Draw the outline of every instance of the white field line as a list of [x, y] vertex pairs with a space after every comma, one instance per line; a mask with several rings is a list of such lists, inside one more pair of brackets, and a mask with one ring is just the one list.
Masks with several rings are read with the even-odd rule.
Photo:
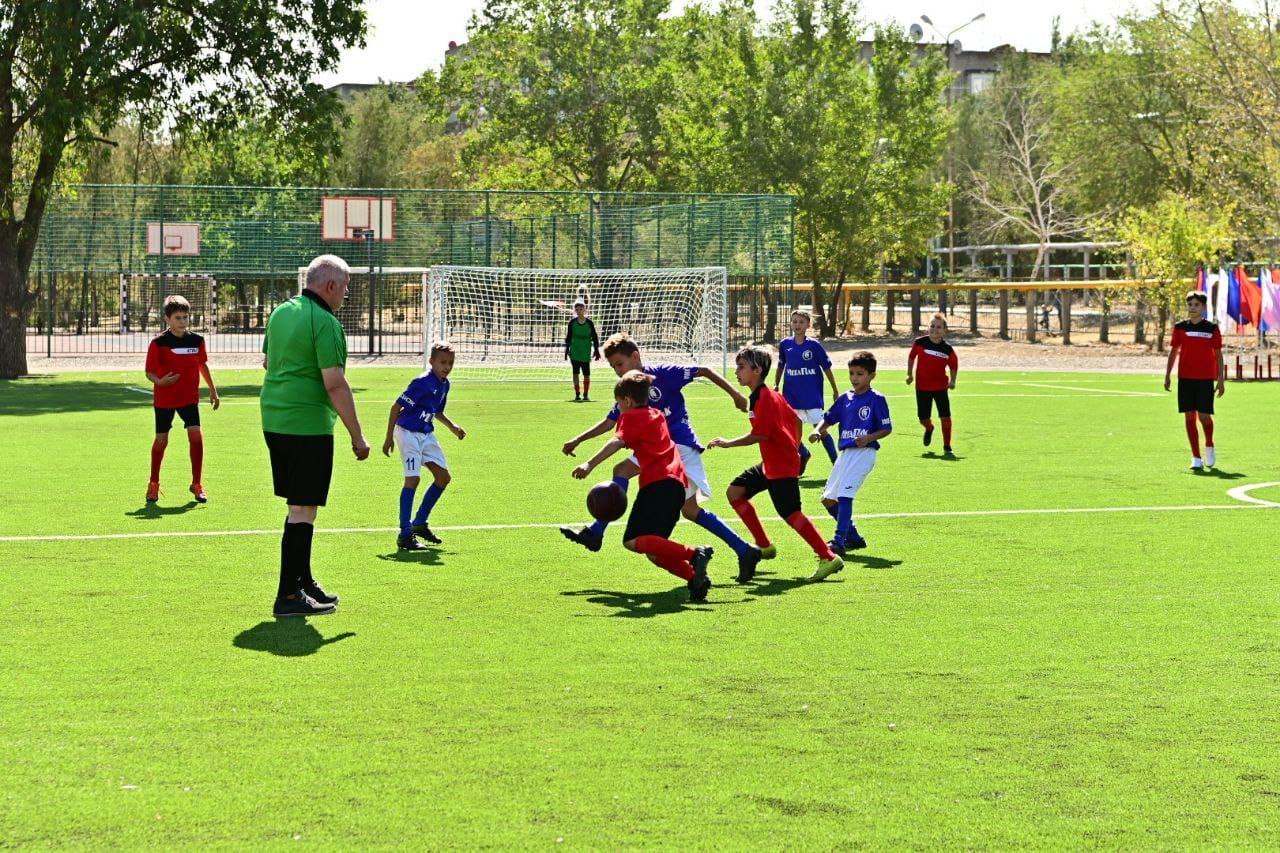
[[1270, 487], [1280, 486], [1280, 482], [1252, 484], [1238, 487], [1231, 489], [1227, 492], [1228, 496], [1236, 500], [1267, 507], [1280, 507], [1280, 503], [1269, 501], [1254, 497], [1248, 494], [1251, 490]]
[[1016, 386], [1063, 390], [1079, 392], [1089, 392], [1094, 395], [1101, 396], [1110, 396], [1165, 397], [1169, 395], [1160, 393], [1114, 389], [1092, 388], [1055, 384], [1014, 381], [982, 380], [987, 384], [1006, 386]]
[[[1242, 503], [1205, 505], [1104, 507], [1047, 508], [987, 510], [866, 513], [857, 515], [858, 519], [890, 519], [956, 517], [986, 517], [1034, 515], [1241, 510], [1280, 509], [1280, 504], [1242, 496]], [[0, 543], [118, 540], [200, 537], [280, 535], [281, 527], [267, 529], [206, 531], [158, 531], [123, 533], [0, 536]], [[577, 526], [583, 523], [582, 518], [572, 522], [555, 523], [491, 524], [440, 526], [433, 528], [440, 531], [483, 531], [537, 529], [552, 529], [562, 526]], [[359, 527], [331, 528], [317, 527], [316, 534], [358, 534], [399, 532], [397, 527]], [[1244, 490], [1279, 484], [1259, 484], [1233, 489], [1230, 494]], [[782, 518], [767, 516], [764, 520], [781, 523]]]

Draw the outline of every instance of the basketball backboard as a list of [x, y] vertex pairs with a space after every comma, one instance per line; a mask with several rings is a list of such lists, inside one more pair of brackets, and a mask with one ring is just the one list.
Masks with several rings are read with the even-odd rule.
[[147, 255], [184, 256], [196, 256], [200, 254], [200, 225], [195, 223], [150, 222], [146, 224]]
[[371, 230], [376, 241], [394, 241], [394, 224], [395, 200], [390, 198], [366, 197], [327, 197], [322, 200], [322, 240], [361, 241], [366, 239], [364, 232]]

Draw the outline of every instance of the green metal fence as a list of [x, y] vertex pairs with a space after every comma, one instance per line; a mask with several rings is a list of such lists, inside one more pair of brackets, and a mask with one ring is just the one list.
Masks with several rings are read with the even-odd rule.
[[[571, 192], [402, 190], [397, 189], [83, 185], [70, 188], [50, 206], [31, 273], [40, 290], [28, 321], [28, 352], [51, 355], [142, 352], [161, 324], [159, 307], [169, 293], [181, 293], [193, 302], [193, 318], [215, 352], [258, 351], [264, 321], [276, 304], [296, 292], [297, 270], [318, 253], [339, 253], [356, 269], [347, 315], [358, 310], [359, 329], [349, 329], [352, 353], [421, 352], [421, 311], [412, 274], [380, 275], [381, 270], [425, 268], [437, 264], [553, 268], [657, 268], [724, 265], [730, 274], [730, 340], [771, 339], [791, 301], [793, 200], [790, 196]], [[379, 213], [388, 199], [394, 210], [378, 232], [390, 239], [330, 240], [321, 231], [324, 198], [371, 197]], [[199, 226], [199, 255], [170, 254], [193, 246], [163, 248], [189, 225]]]

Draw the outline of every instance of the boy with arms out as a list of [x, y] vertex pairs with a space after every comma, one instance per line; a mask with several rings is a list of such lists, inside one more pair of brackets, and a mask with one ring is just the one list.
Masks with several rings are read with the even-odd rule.
[[[1193, 291], [1186, 296], [1188, 319], [1175, 324], [1167, 361], [1164, 389], [1170, 391], [1170, 377], [1175, 360], [1178, 360], [1178, 410], [1184, 414], [1185, 428], [1192, 452], [1191, 470], [1199, 471], [1216, 465], [1216, 451], [1214, 443], [1214, 400], [1225, 393], [1225, 372], [1222, 349], [1222, 338], [1217, 324], [1206, 319], [1207, 297], [1203, 292]], [[1204, 430], [1205, 446], [1202, 459], [1196, 420]]]
[[[797, 310], [791, 314], [791, 325], [793, 336], [780, 342], [777, 370], [774, 379], [774, 391], [778, 390], [781, 381], [784, 399], [795, 411], [802, 422], [816, 427], [821, 421], [825, 411], [822, 377], [819, 370], [825, 374], [833, 393], [833, 401], [840, 393], [831, 366], [831, 361], [825, 349], [819, 341], [807, 337], [812, 320], [808, 312]], [[822, 442], [831, 462], [835, 462], [837, 454], [834, 440], [829, 437]], [[803, 463], [807, 464], [811, 452], [802, 444], [800, 450]]]
[[[909, 386], [915, 380], [918, 419], [924, 428], [923, 444], [927, 447], [931, 444], [933, 434], [932, 409], [935, 402], [942, 427], [944, 454], [952, 454], [952, 422], [948, 391], [955, 388], [958, 369], [958, 359], [954, 350], [944, 339], [948, 328], [944, 315], [939, 313], [930, 321], [929, 334], [915, 340], [908, 356], [906, 382]], [[913, 376], [918, 363], [918, 376]]]
[[[801, 425], [796, 413], [780, 394], [766, 386], [772, 356], [766, 347], [746, 346], [736, 355], [736, 379], [750, 390], [750, 432], [735, 439], [715, 438], [709, 443], [708, 448], [727, 448], [759, 444], [762, 463], [746, 470], [733, 480], [727, 492], [728, 500], [751, 532], [758, 548], [774, 550], [750, 499], [761, 492], [768, 491], [776, 511], [813, 549], [819, 560], [818, 568], [810, 579], [817, 582], [842, 569], [843, 563], [802, 511], [799, 485]], [[746, 583], [755, 571], [752, 566], [738, 575], [738, 582]]]
[[150, 504], [158, 500], [160, 488], [159, 475], [175, 413], [180, 416], [187, 431], [192, 475], [189, 489], [197, 503], [207, 503], [207, 496], [202, 485], [203, 439], [198, 408], [199, 398], [199, 382], [202, 375], [209, 388], [211, 406], [215, 410], [219, 409], [220, 399], [207, 364], [207, 353], [202, 336], [188, 331], [190, 305], [183, 296], [173, 295], [166, 298], [163, 309], [168, 329], [150, 343], [146, 357], [145, 376], [154, 386], [153, 401], [155, 420], [155, 436], [151, 451], [151, 472], [145, 499]]
[[[580, 297], [573, 304], [575, 316], [569, 320], [565, 338], [565, 358], [571, 361], [575, 394], [575, 402], [589, 402], [590, 376], [590, 361], [593, 356], [596, 361], [601, 358], [598, 335], [594, 324], [587, 316], [585, 300]], [[579, 377], [580, 373], [582, 382], [580, 387]]]
[[665, 416], [648, 405], [654, 379], [641, 371], [626, 371], [615, 385], [614, 393], [619, 414], [615, 436], [590, 459], [573, 470], [573, 478], [585, 479], [593, 469], [625, 446], [633, 450], [639, 469], [639, 487], [624, 533], [624, 546], [629, 550], [644, 554], [654, 563], [687, 582], [691, 602], [704, 602], [711, 585], [706, 569], [714, 551], [709, 547], [690, 548], [669, 539], [678, 521], [682, 506], [694, 487], [685, 474], [680, 454], [672, 440]]
[[[702, 457], [702, 450], [689, 419], [682, 389], [696, 378], [706, 378], [729, 394], [741, 411], [747, 411], [749, 401], [722, 377], [708, 368], [671, 365], [644, 365], [637, 345], [626, 333], [616, 333], [607, 340], [603, 349], [604, 355], [619, 377], [631, 371], [639, 371], [651, 377], [648, 404], [665, 417], [668, 430], [677, 448], [686, 475], [695, 488], [683, 503], [682, 514], [687, 518], [715, 535], [731, 547], [738, 557], [740, 569], [749, 564], [752, 570], [761, 557], [760, 551], [741, 538], [711, 512], [699, 506], [698, 496], [711, 497]], [[581, 529], [562, 527], [561, 532], [566, 538], [593, 551], [600, 550], [607, 524], [597, 521]], [[611, 431], [622, 413], [616, 405], [598, 424], [567, 442], [561, 450], [570, 457], [582, 442]], [[625, 492], [630, 478], [636, 476], [638, 469], [635, 462], [628, 460], [615, 465], [613, 481]]]
[[892, 429], [888, 405], [885, 397], [870, 387], [876, 373], [877, 362], [873, 354], [867, 351], [854, 352], [848, 364], [852, 389], [838, 397], [825, 416], [821, 425], [810, 437], [810, 441], [819, 441], [832, 425], [838, 425], [840, 455], [828, 479], [822, 495], [823, 505], [836, 517], [837, 527], [830, 547], [838, 554], [867, 547], [867, 543], [859, 534], [853, 521], [853, 500], [875, 464], [879, 441], [889, 435]]
[[[382, 451], [388, 457], [394, 445], [399, 445], [405, 479], [400, 496], [398, 549], [413, 551], [426, 550], [417, 536], [435, 545], [443, 543], [429, 528], [428, 522], [431, 511], [451, 481], [446, 461], [435, 432], [435, 422], [442, 423], [461, 441], [467, 433], [444, 414], [450, 386], [448, 377], [454, 365], [455, 353], [450, 344], [441, 342], [432, 346], [429, 359], [430, 370], [412, 381], [392, 405]], [[414, 498], [424, 467], [433, 478], [415, 515], [411, 518]]]

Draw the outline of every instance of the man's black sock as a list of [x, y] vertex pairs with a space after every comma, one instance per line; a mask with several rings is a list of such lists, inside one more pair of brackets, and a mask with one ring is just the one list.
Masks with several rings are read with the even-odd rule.
[[294, 549], [296, 562], [294, 563], [299, 588], [306, 587], [313, 583], [311, 571], [311, 557], [314, 525], [310, 523], [297, 523], [290, 525], [295, 528], [292, 541]]

